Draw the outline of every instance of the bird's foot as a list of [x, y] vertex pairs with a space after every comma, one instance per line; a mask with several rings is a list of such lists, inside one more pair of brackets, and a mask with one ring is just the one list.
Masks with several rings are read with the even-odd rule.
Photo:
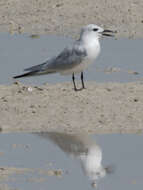
[[78, 88], [74, 88], [75, 91], [80, 91], [85, 89], [87, 88], [84, 87], [80, 88], [76, 89]]

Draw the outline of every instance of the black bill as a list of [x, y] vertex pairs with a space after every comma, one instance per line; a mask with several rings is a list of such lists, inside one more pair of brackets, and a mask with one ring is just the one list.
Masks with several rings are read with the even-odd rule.
[[104, 36], [114, 37], [114, 34], [118, 32], [110, 30], [109, 30], [104, 30], [102, 33], [103, 37]]

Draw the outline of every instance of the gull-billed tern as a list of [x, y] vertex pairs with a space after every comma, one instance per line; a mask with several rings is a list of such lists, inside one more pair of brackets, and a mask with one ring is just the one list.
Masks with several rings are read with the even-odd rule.
[[[100, 52], [100, 44], [99, 39], [103, 36], [113, 36], [114, 31], [109, 30], [105, 30], [101, 27], [98, 26], [94, 24], [90, 24], [86, 26], [84, 26], [81, 30], [81, 31], [79, 39], [75, 41], [71, 47], [66, 47], [61, 53], [56, 56], [55, 56], [41, 64], [30, 67], [25, 69], [26, 73], [25, 73], [21, 75], [15, 76], [12, 78], [18, 78], [32, 76], [44, 74], [57, 73], [61, 73], [59, 74], [66, 75], [71, 74], [75, 91], [80, 90], [85, 88], [83, 77], [83, 71], [88, 67], [90, 63], [93, 63], [99, 54]], [[79, 74], [77, 73], [81, 73], [81, 78], [82, 88], [78, 89], [77, 88], [75, 82], [75, 74]]]

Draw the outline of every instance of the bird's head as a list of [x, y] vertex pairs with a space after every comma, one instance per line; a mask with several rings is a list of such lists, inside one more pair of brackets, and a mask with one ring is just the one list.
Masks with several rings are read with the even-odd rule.
[[94, 24], [90, 24], [86, 26], [84, 26], [81, 30], [80, 39], [84, 40], [86, 38], [98, 39], [103, 36], [108, 36], [112, 37], [115, 35], [112, 35], [116, 32], [115, 31], [104, 29], [103, 28], [98, 26]]

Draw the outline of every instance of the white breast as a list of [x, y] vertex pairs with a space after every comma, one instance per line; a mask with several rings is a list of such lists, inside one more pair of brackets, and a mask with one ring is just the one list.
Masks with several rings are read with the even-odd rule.
[[88, 43], [87, 42], [86, 47], [88, 58], [89, 59], [92, 61], [94, 61], [96, 59], [100, 52], [100, 45], [98, 40], [93, 40], [95, 41], [90, 41], [90, 43]]

